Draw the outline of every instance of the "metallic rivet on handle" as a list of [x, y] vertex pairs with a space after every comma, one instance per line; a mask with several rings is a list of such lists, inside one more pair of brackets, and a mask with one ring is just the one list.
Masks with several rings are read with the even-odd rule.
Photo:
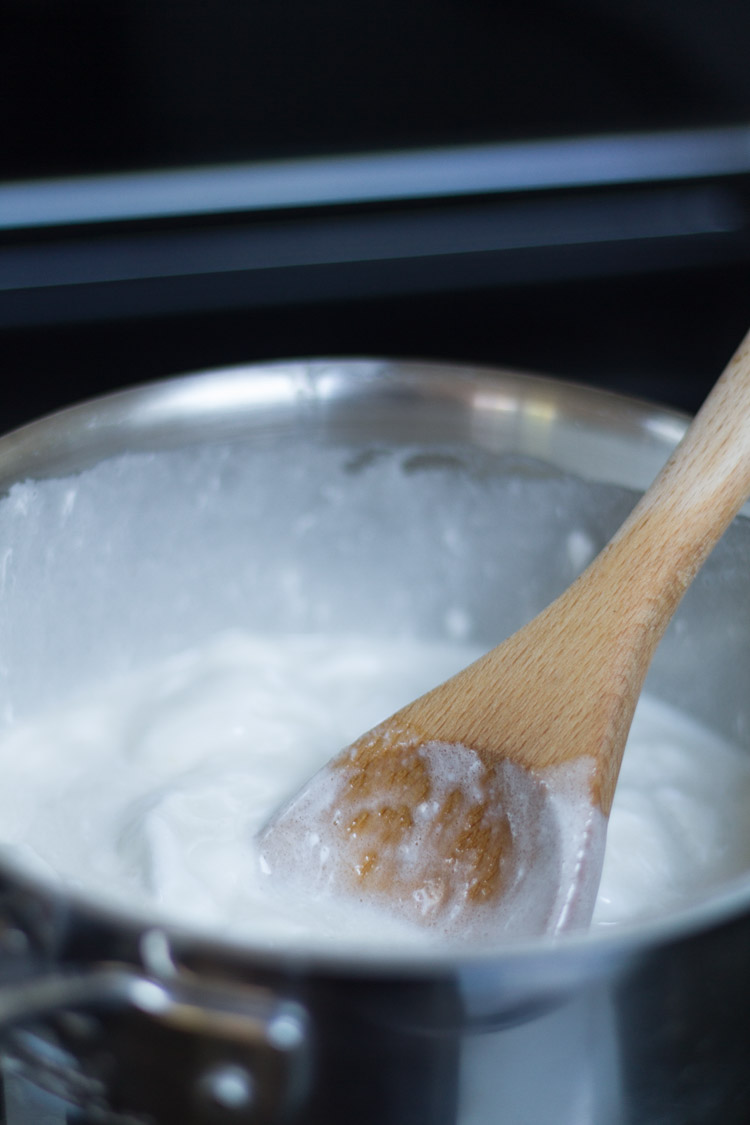
[[279, 1010], [269, 1022], [266, 1033], [268, 1042], [272, 1047], [284, 1051], [289, 1051], [300, 1047], [304, 1041], [305, 1035], [304, 1023], [298, 1006], [290, 1003], [282, 1005]]
[[254, 1094], [254, 1083], [251, 1075], [240, 1065], [222, 1064], [214, 1067], [203, 1074], [199, 1080], [198, 1089], [203, 1099], [215, 1107], [228, 1111], [246, 1110], [252, 1105]]
[[144, 932], [140, 939], [140, 949], [144, 965], [150, 974], [159, 979], [168, 979], [176, 975], [177, 970], [172, 954], [169, 938], [165, 932], [155, 927]]

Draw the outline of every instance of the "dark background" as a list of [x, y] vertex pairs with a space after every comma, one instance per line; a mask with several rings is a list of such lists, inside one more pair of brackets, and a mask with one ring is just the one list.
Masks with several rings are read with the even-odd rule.
[[[0, 418], [2, 430], [72, 401], [146, 379], [221, 364], [300, 355], [378, 354], [478, 361], [537, 370], [621, 389], [693, 410], [746, 328], [750, 306], [750, 175], [742, 170], [675, 182], [622, 182], [584, 189], [556, 186], [532, 194], [479, 192], [460, 201], [439, 197], [297, 209], [282, 218], [302, 238], [324, 218], [333, 252], [347, 225], [397, 221], [402, 232], [428, 218], [440, 229], [465, 222], [467, 206], [480, 241], [469, 254], [392, 254], [386, 262], [330, 260], [310, 269], [280, 258], [259, 271], [252, 265], [252, 240], [266, 237], [272, 255], [280, 227], [277, 214], [232, 212], [134, 221], [123, 216], [66, 228], [29, 224], [0, 234]], [[383, 0], [368, 4], [322, 0], [127, 2], [116, 0], [0, 0], [0, 184], [73, 177], [60, 191], [75, 192], [82, 176], [399, 149], [720, 128], [750, 123], [750, 4], [725, 0], [580, 0], [503, 3], [491, 0]], [[704, 235], [592, 239], [584, 245], [543, 235], [596, 212], [614, 229], [638, 208], [660, 213], [680, 208], [698, 190], [731, 221]], [[139, 273], [142, 239], [166, 236], [176, 262], [197, 230], [207, 247], [230, 231], [249, 256], [221, 276], [199, 263], [155, 277]], [[134, 269], [126, 281], [76, 282], [72, 264], [77, 253], [106, 252], [111, 240], [133, 252]], [[542, 231], [521, 250], [497, 246], [497, 223]], [[52, 281], [43, 274], [52, 252], [61, 265]], [[21, 280], [37, 267], [34, 285]]]

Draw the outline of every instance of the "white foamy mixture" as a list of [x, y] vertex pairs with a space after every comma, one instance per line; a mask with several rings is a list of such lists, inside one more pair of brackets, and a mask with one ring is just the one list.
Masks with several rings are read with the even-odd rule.
[[[234, 633], [214, 637], [202, 645], [98, 691], [83, 704], [38, 723], [13, 727], [0, 744], [0, 849], [4, 857], [85, 892], [258, 944], [276, 945], [295, 940], [375, 944], [429, 940], [418, 927], [322, 899], [287, 896], [260, 872], [254, 838], [271, 813], [337, 751], [391, 712], [471, 661], [478, 653], [462, 646], [325, 635], [266, 637]], [[750, 759], [669, 707], [644, 697], [636, 714], [611, 818], [603, 877], [594, 916], [594, 929], [672, 910], [750, 867]]]

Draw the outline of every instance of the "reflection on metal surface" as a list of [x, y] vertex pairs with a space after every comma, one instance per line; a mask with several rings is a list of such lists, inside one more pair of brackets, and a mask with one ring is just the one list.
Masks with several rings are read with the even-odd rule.
[[645, 420], [644, 426], [647, 431], [670, 445], [675, 445], [682, 439], [687, 425], [687, 421], [682, 421], [672, 416], [655, 414]]
[[275, 211], [292, 208], [537, 190], [750, 173], [750, 127], [742, 125], [711, 129], [477, 145], [187, 169], [28, 182], [0, 185], [0, 229], [8, 229], [244, 211]]
[[558, 416], [559, 412], [557, 403], [551, 399], [540, 399], [532, 400], [525, 404], [524, 413], [536, 424], [546, 426], [550, 426], [554, 424]]
[[295, 405], [301, 398], [309, 397], [305, 366], [292, 364], [249, 372], [239, 367], [213, 373], [212, 378], [190, 377], [179, 382], [161, 384], [148, 399], [144, 399], [138, 420], [147, 424], [158, 424], [161, 418], [173, 418], [176, 411], [183, 418], [219, 416], [271, 406]]
[[494, 393], [481, 390], [473, 395], [472, 406], [478, 413], [503, 414], [510, 414], [517, 413], [520, 408], [518, 397], [504, 393], [500, 390]]

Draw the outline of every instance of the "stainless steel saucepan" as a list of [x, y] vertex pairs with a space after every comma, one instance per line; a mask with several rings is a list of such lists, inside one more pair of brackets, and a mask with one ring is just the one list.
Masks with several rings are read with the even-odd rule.
[[[573, 578], [572, 531], [595, 547], [604, 542], [677, 443], [686, 421], [670, 410], [550, 379], [441, 364], [332, 360], [252, 366], [202, 373], [129, 390], [54, 415], [0, 439], [0, 659], [0, 727], [85, 692], [86, 686], [228, 627], [388, 631], [406, 626], [420, 637], [464, 636], [488, 647], [533, 615]], [[170, 1125], [291, 1122], [371, 1125], [744, 1125], [750, 1118], [750, 959], [750, 872], [678, 911], [601, 935], [471, 955], [397, 956], [386, 948], [357, 956], [289, 946], [274, 952], [210, 936], [49, 883], [0, 853], [0, 1042], [8, 1125], [35, 1120]], [[750, 750], [750, 520], [742, 513], [687, 597], [660, 648], [647, 687]], [[93, 490], [81, 532], [28, 481], [72, 477], [106, 461], [112, 466], [98, 504]], [[410, 532], [409, 506], [438, 481], [435, 519]], [[370, 467], [391, 460], [394, 495], [369, 493]], [[488, 511], [487, 490], [500, 479], [509, 481], [507, 511]], [[162, 498], [164, 458], [184, 475], [180, 494]]]

